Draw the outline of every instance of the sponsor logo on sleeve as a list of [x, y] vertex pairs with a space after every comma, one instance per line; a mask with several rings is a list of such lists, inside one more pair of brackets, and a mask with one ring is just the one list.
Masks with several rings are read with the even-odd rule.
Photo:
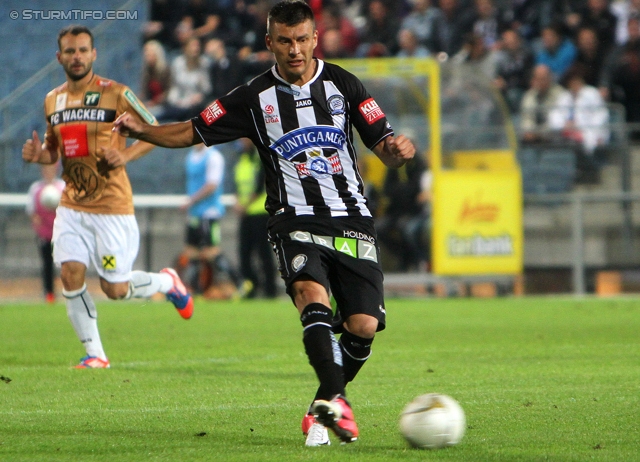
[[136, 97], [131, 90], [128, 89], [124, 91], [124, 96], [134, 109], [147, 123], [152, 124], [156, 123], [155, 117], [150, 113], [148, 111]]
[[369, 125], [370, 125], [381, 119], [386, 116], [373, 98], [369, 98], [363, 102], [359, 105], [359, 109], [361, 113]]
[[100, 79], [96, 81], [97, 85], [105, 87], [109, 87], [112, 85], [112, 81], [108, 80]]
[[212, 124], [217, 120], [226, 114], [226, 111], [218, 99], [210, 105], [201, 112], [200, 115], [204, 121], [208, 126]]

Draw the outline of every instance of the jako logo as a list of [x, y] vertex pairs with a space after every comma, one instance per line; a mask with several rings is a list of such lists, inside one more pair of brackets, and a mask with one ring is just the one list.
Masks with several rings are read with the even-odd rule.
[[297, 100], [296, 103], [296, 108], [299, 108], [312, 106], [312, 100], [310, 99], [304, 99], [300, 100]]

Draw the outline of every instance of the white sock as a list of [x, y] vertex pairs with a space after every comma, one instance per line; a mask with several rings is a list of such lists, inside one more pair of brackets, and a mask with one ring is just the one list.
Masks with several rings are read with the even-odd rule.
[[151, 273], [140, 271], [132, 271], [131, 275], [131, 279], [129, 283], [129, 292], [126, 298], [145, 298], [150, 297], [157, 292], [164, 293], [168, 292], [173, 287], [173, 279], [169, 274], [163, 273]]
[[67, 291], [63, 289], [62, 293], [66, 300], [67, 313], [73, 327], [78, 337], [83, 344], [85, 348], [87, 355], [97, 357], [103, 360], [107, 360], [101, 341], [97, 325], [97, 311], [91, 296], [87, 291], [87, 287], [85, 283], [82, 288], [74, 291]]

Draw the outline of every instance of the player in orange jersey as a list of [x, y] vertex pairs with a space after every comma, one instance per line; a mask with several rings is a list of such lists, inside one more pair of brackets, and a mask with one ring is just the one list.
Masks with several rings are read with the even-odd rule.
[[95, 75], [92, 67], [97, 55], [90, 30], [84, 26], [72, 25], [61, 30], [58, 36], [59, 51], [55, 54], [66, 75], [66, 82], [47, 94], [44, 105], [48, 128], [42, 143], [36, 131], [23, 147], [22, 156], [25, 162], [51, 164], [62, 158], [65, 188], [58, 208], [53, 231], [53, 260], [61, 269], [61, 278], [68, 316], [87, 353], [76, 368], [108, 368], [110, 364], [102, 345], [97, 325], [97, 310], [85, 283], [86, 269], [92, 264], [99, 274], [102, 291], [111, 299], [127, 299], [133, 297], [148, 297], [157, 292], [164, 293], [184, 319], [190, 319], [193, 309], [193, 300], [173, 269], [166, 268], [157, 273], [131, 271], [139, 249], [139, 231], [134, 212], [131, 186], [125, 168], [126, 163], [141, 157], [152, 149], [154, 145], [144, 142], [136, 142], [127, 147], [125, 138], [111, 134], [112, 122], [125, 111], [150, 124], [156, 124], [155, 119], [127, 86]]

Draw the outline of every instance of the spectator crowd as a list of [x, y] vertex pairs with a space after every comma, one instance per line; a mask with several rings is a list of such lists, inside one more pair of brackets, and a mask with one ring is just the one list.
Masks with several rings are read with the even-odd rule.
[[[531, 102], [539, 99], [534, 68], [545, 65], [553, 83], [562, 86], [575, 100], [580, 96], [571, 92], [567, 79], [578, 74], [590, 93], [589, 104], [621, 103], [625, 108], [628, 122], [640, 122], [640, 0], [395, 0], [308, 0], [316, 15], [319, 40], [316, 56], [325, 59], [392, 56], [403, 57], [433, 57], [458, 63], [472, 64], [494, 82], [514, 115], [536, 112]], [[144, 75], [142, 89], [143, 98], [160, 120], [178, 120], [195, 115], [210, 101], [252, 78], [273, 65], [273, 60], [264, 43], [266, 15], [273, 1], [267, 0], [151, 0], [150, 17], [144, 28]], [[600, 98], [590, 95], [595, 87]]]
[[[575, 144], [583, 158], [588, 158], [609, 140], [607, 103], [620, 103], [625, 109], [627, 122], [640, 123], [640, 0], [307, 0], [317, 16], [318, 43], [315, 55], [323, 59], [391, 57], [431, 57], [484, 74], [502, 96], [515, 121], [523, 144], [549, 142], [551, 133]], [[144, 59], [141, 97], [160, 121], [183, 120], [195, 116], [211, 101], [253, 78], [273, 65], [272, 55], [265, 48], [266, 15], [274, 0], [150, 0], [150, 18], [143, 29]], [[399, 270], [428, 267], [427, 232], [418, 228], [408, 216], [390, 217], [388, 232], [382, 226], [381, 239], [387, 238], [390, 248], [400, 245], [411, 250], [400, 259]], [[428, 169], [427, 165], [408, 165], [406, 179], [388, 178], [384, 188], [393, 192], [405, 183], [417, 201], [410, 206], [424, 222], [429, 220], [424, 201], [425, 188], [419, 186]], [[404, 243], [411, 234], [414, 242]]]

